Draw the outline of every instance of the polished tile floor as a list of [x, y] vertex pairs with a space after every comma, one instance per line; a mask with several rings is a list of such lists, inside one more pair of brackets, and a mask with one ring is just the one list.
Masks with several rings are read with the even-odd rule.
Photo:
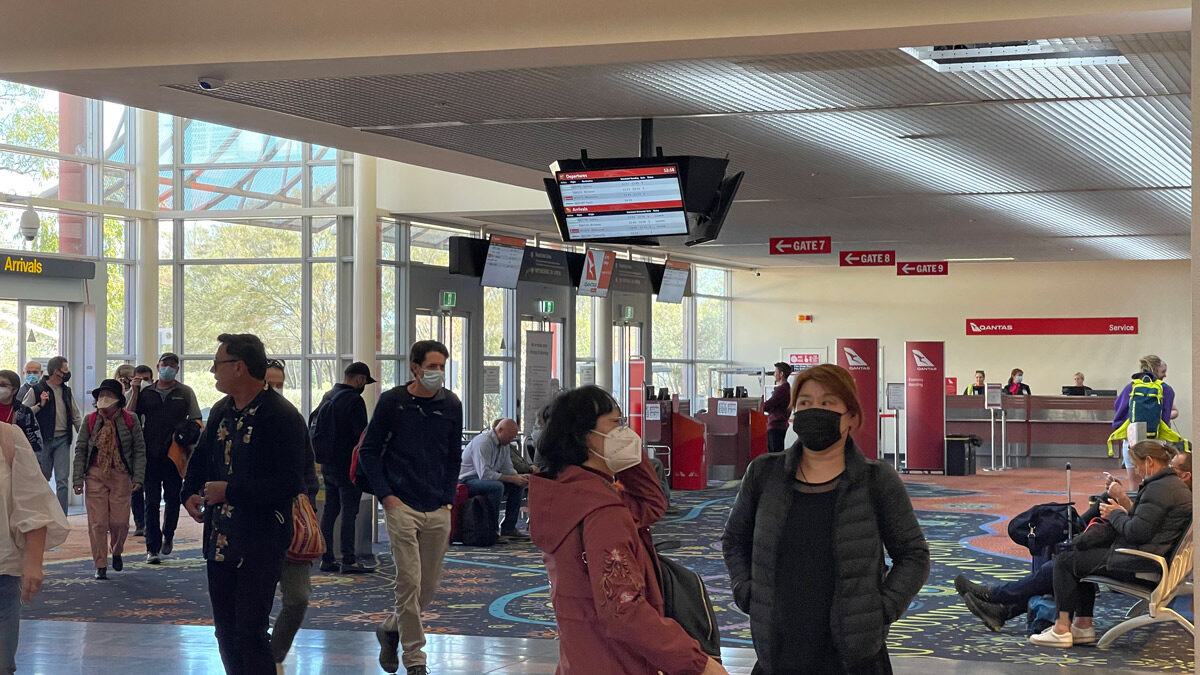
[[[211, 627], [50, 621], [22, 621], [18, 660], [18, 673], [69, 675], [80, 673], [103, 673], [107, 675], [215, 675], [223, 672]], [[430, 635], [427, 648], [431, 675], [553, 675], [557, 661], [557, 641], [540, 639], [434, 635]], [[379, 673], [377, 660], [378, 646], [373, 633], [300, 630], [285, 666], [288, 675], [341, 675]], [[892, 659], [896, 675], [929, 675], [935, 673], [986, 675], [1045, 673], [1047, 666], [996, 665], [918, 657]], [[749, 675], [755, 661], [752, 649], [726, 648], [724, 662], [732, 675]], [[1116, 675], [1116, 671], [1088, 668], [1058, 668], [1053, 671], [1059, 675]]]

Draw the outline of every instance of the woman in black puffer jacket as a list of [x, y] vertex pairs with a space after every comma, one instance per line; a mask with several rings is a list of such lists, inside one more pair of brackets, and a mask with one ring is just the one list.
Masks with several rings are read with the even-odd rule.
[[[927, 579], [930, 566], [929, 550], [902, 481], [888, 464], [864, 458], [848, 435], [860, 423], [863, 415], [850, 374], [838, 366], [826, 364], [800, 372], [792, 385], [791, 406], [796, 412], [793, 427], [801, 440], [785, 452], [760, 456], [749, 465], [721, 540], [736, 604], [750, 615], [752, 637], [758, 660], [753, 672], [758, 675], [891, 673], [885, 642], [889, 625], [900, 617]], [[889, 571], [884, 562], [885, 548], [894, 565]]]
[[[1095, 584], [1080, 582], [1085, 577], [1093, 574], [1120, 575], [1136, 573], [1146, 561], [1129, 555], [1112, 555], [1117, 548], [1132, 548], [1164, 557], [1191, 525], [1192, 493], [1170, 464], [1174, 448], [1158, 441], [1148, 440], [1133, 445], [1130, 450], [1133, 467], [1144, 478], [1129, 509], [1112, 499], [1099, 505], [1100, 515], [1108, 520], [1115, 536], [1112, 546], [1065, 551], [1055, 556], [1053, 575], [1054, 594], [1058, 612], [1056, 623], [1041, 633], [1030, 636], [1030, 642], [1038, 646], [1067, 647], [1095, 642], [1096, 637], [1092, 621], [1096, 590]], [[1151, 563], [1151, 572], [1158, 568]]]

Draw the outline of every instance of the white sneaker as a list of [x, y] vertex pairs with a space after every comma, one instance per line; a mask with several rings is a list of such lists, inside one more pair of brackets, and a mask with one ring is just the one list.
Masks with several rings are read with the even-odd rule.
[[1054, 625], [1041, 632], [1030, 636], [1029, 639], [1032, 644], [1040, 646], [1066, 648], [1072, 647], [1074, 643], [1073, 637], [1071, 632], [1061, 634], [1054, 631]]
[[1078, 628], [1072, 625], [1070, 629], [1073, 645], [1079, 645], [1092, 644], [1096, 642], [1096, 635], [1094, 627], [1084, 628]]

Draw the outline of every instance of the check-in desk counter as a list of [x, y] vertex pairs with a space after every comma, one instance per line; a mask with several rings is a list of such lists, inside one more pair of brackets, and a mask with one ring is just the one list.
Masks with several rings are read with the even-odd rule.
[[760, 412], [762, 401], [758, 398], [709, 398], [707, 412], [699, 418], [706, 424], [705, 439], [709, 478], [713, 480], [735, 480], [743, 475], [752, 455], [751, 428], [751, 412]]
[[[1061, 468], [1065, 462], [1071, 462], [1074, 468], [1104, 468], [1114, 466], [1114, 461], [1107, 457], [1107, 438], [1111, 431], [1115, 396], [1002, 396], [1002, 405], [1007, 431], [1007, 465]], [[990, 411], [984, 408], [984, 396], [946, 396], [946, 435], [974, 434], [983, 439], [983, 445], [978, 448], [977, 466], [990, 469], [992, 449]], [[995, 413], [995, 449], [997, 466], [1001, 465], [1001, 410]]]

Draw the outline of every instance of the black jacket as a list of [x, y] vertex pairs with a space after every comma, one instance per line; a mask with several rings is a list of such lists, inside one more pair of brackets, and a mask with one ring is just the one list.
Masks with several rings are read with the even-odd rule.
[[[1192, 494], [1186, 483], [1168, 467], [1143, 481], [1128, 513], [1118, 510], [1111, 511], [1108, 518], [1117, 536], [1110, 550], [1108, 570], [1118, 572], [1134, 572], [1142, 570], [1149, 561], [1126, 555], [1113, 556], [1111, 552], [1118, 548], [1133, 548], [1164, 557], [1190, 526], [1192, 517]], [[1149, 567], [1158, 570], [1151, 562]]]
[[[265, 389], [245, 408], [240, 429], [234, 425], [233, 399], [227, 395], [211, 408], [208, 423], [190, 459], [180, 496], [182, 501], [200, 493], [207, 481], [227, 481], [226, 504], [231, 508], [221, 526], [222, 532], [214, 532], [214, 518], [221, 505], [206, 508], [204, 516], [204, 555], [206, 560], [218, 560], [218, 549], [223, 549], [220, 560], [234, 562], [239, 560], [275, 562], [282, 560], [292, 537], [291, 501], [305, 490], [302, 476], [307, 444], [307, 424], [293, 405], [272, 389]], [[226, 475], [223, 462], [228, 443], [232, 470]], [[217, 534], [224, 534], [225, 543], [217, 542]]]
[[[35, 405], [41, 406], [36, 415], [37, 422], [42, 435], [43, 446], [47, 446], [55, 436], [56, 418], [56, 398], [51, 388], [47, 382], [48, 378], [44, 377], [39, 383], [31, 387]], [[74, 417], [75, 403], [70, 387], [65, 383], [60, 385], [62, 392], [62, 398], [67, 409], [66, 416], [68, 427], [67, 437], [71, 437], [74, 426]], [[41, 404], [40, 400], [42, 392], [49, 392], [49, 396], [45, 404]]]
[[178, 381], [165, 397], [152, 390], [157, 383], [138, 392], [135, 411], [142, 421], [146, 447], [146, 454], [149, 459], [166, 458], [175, 430], [183, 424], [195, 424], [190, 420], [201, 419], [195, 412], [199, 409], [193, 389]]
[[461, 465], [463, 416], [461, 400], [448, 389], [442, 388], [431, 398], [416, 398], [408, 392], [406, 383], [382, 393], [367, 429], [359, 456], [363, 469], [380, 501], [389, 496], [395, 496], [412, 509], [429, 512], [453, 503]]
[[[834, 525], [835, 583], [830, 627], [835, 646], [847, 668], [860, 660], [876, 658], [883, 647], [889, 625], [901, 616], [927, 579], [930, 567], [930, 553], [902, 481], [890, 465], [874, 460], [866, 460], [851, 440], [846, 444], [846, 469], [838, 485]], [[782, 536], [802, 446], [798, 442], [785, 452], [762, 455], [749, 464], [721, 539], [736, 604], [750, 615], [752, 637], [759, 662], [767, 672], [774, 671], [772, 643], [777, 543]], [[893, 563], [889, 572], [884, 560], [885, 548]]]
[[343, 383], [337, 383], [332, 389], [325, 393], [320, 403], [332, 399], [333, 417], [335, 421], [333, 456], [330, 465], [341, 476], [348, 476], [352, 453], [368, 423], [366, 407], [362, 395], [352, 387]]

